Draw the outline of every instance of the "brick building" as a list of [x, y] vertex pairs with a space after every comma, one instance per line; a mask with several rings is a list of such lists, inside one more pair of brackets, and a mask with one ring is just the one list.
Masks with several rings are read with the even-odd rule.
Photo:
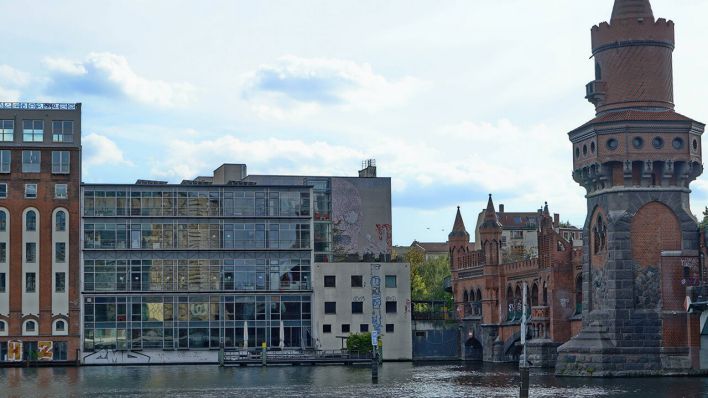
[[79, 230], [80, 226], [79, 197], [81, 174], [81, 104], [54, 104], [0, 103], [0, 361], [17, 362], [25, 360], [54, 361], [74, 361], [78, 352], [80, 331], [79, 298]]
[[574, 331], [579, 330], [582, 298], [580, 266], [582, 248], [573, 245], [573, 236], [568, 233], [571, 228], [561, 227], [558, 215], [551, 217], [547, 205], [535, 213], [523, 213], [534, 219], [536, 240], [533, 244], [538, 254], [527, 259], [516, 261], [504, 261], [502, 242], [504, 229], [499, 216], [503, 211], [497, 213], [490, 195], [487, 207], [481, 216], [475, 232], [477, 239], [476, 245], [471, 244], [459, 208], [449, 240], [452, 278], [452, 289], [457, 309], [457, 316], [461, 323], [464, 359], [494, 362], [518, 361], [520, 352], [520, 328], [522, 312], [522, 293], [524, 284], [528, 285], [527, 298], [530, 310], [528, 353], [532, 366], [541, 367], [553, 366], [556, 356], [556, 347], [570, 339]]
[[698, 238], [696, 221], [690, 209], [690, 183], [702, 173], [701, 141], [704, 125], [674, 111], [672, 57], [674, 46], [674, 23], [661, 18], [655, 20], [649, 0], [616, 0], [610, 21], [594, 26], [591, 31], [595, 79], [586, 86], [586, 98], [596, 107], [596, 117], [569, 133], [573, 154], [573, 178], [587, 190], [587, 216], [584, 227], [583, 288], [583, 321], [580, 333], [560, 348], [556, 372], [560, 375], [636, 375], [686, 373], [697, 367], [697, 315], [686, 313], [683, 304], [686, 297], [686, 274], [697, 268], [686, 265], [698, 264]]

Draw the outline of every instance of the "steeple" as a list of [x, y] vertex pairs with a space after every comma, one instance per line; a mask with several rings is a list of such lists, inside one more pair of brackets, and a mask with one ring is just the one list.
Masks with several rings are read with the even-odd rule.
[[452, 230], [448, 236], [449, 240], [456, 237], [465, 238], [469, 242], [469, 234], [466, 230], [463, 219], [461, 215], [460, 207], [458, 205], [457, 209], [457, 213]]
[[501, 224], [498, 219], [492, 198], [492, 194], [489, 195], [488, 203], [484, 214], [483, 223], [481, 224], [481, 228], [500, 228]]
[[645, 19], [653, 22], [654, 18], [651, 6], [649, 0], [615, 0], [611, 20], [612, 23], [618, 20], [627, 19]]

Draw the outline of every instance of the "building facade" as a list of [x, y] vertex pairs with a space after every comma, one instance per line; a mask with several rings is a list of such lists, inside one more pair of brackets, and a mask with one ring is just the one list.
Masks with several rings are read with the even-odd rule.
[[502, 248], [503, 227], [490, 196], [487, 207], [477, 229], [476, 251], [470, 243], [470, 235], [467, 231], [459, 208], [449, 238], [451, 266], [451, 285], [456, 307], [456, 315], [460, 324], [462, 359], [492, 362], [518, 362], [521, 352], [520, 335], [524, 284], [527, 286], [528, 324], [527, 350], [532, 367], [552, 367], [555, 363], [557, 347], [568, 340], [578, 330], [582, 308], [582, 276], [580, 270], [582, 247], [573, 244], [572, 239], [566, 239], [557, 215], [551, 217], [547, 205], [532, 217], [538, 221], [535, 246], [538, 250], [537, 255], [526, 259], [515, 261], [505, 261]]
[[[217, 362], [219, 347], [229, 350], [253, 350], [265, 343], [267, 347], [279, 349], [339, 349], [342, 341], [330, 341], [323, 325], [326, 316], [324, 275], [358, 274], [368, 289], [373, 280], [371, 272], [356, 274], [358, 268], [390, 270], [390, 179], [367, 177], [327, 177], [248, 175], [245, 164], [226, 164], [218, 168], [212, 176], [203, 176], [177, 184], [140, 180], [135, 184], [86, 184], [83, 188], [83, 361], [88, 364]], [[410, 296], [409, 277], [405, 266], [394, 264], [406, 274], [396, 275], [406, 293], [396, 294], [402, 320]], [[350, 332], [359, 332], [366, 323], [368, 330], [385, 330], [386, 324], [367, 308], [368, 319], [361, 318]], [[408, 324], [397, 324], [397, 332], [410, 338], [410, 318], [408, 314]], [[392, 338], [391, 358], [405, 358], [405, 354], [398, 354]], [[362, 298], [370, 308], [372, 299], [370, 295]], [[381, 294], [391, 293], [382, 287]]]
[[59, 363], [76, 361], [80, 346], [79, 267], [80, 261], [79, 237], [80, 219], [81, 143], [81, 104], [0, 103], [0, 362], [38, 361]]
[[556, 372], [560, 375], [646, 375], [689, 372], [698, 367], [699, 334], [698, 315], [685, 313], [686, 282], [698, 262], [698, 245], [697, 222], [690, 209], [690, 183], [703, 172], [701, 140], [704, 125], [674, 111], [672, 56], [674, 48], [674, 23], [661, 18], [655, 20], [649, 0], [615, 0], [610, 23], [604, 22], [592, 28], [592, 52], [595, 65], [595, 79], [586, 86], [586, 97], [596, 108], [596, 118], [569, 133], [573, 154], [573, 178], [587, 190], [587, 216], [584, 227], [583, 276], [583, 324], [579, 335], [560, 347]]

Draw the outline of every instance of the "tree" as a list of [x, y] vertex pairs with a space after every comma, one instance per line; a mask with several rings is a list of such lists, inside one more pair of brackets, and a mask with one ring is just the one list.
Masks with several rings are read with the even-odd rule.
[[699, 225], [700, 228], [706, 228], [704, 227], [708, 226], [708, 206], [707, 206], [702, 213], [703, 214], [703, 218]]
[[371, 332], [366, 332], [364, 333], [354, 333], [349, 335], [346, 342], [347, 350], [350, 352], [364, 353], [368, 353], [372, 351], [371, 336]]
[[406, 261], [411, 265], [411, 296], [413, 301], [440, 300], [452, 301], [452, 295], [444, 290], [443, 283], [444, 279], [450, 275], [449, 260], [447, 256], [435, 258], [426, 261], [424, 252], [418, 248], [412, 248], [405, 256]]

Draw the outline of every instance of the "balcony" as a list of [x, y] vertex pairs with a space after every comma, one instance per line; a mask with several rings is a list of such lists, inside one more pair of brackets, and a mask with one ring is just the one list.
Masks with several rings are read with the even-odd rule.
[[590, 102], [596, 105], [601, 102], [604, 101], [607, 90], [607, 82], [596, 80], [591, 82], [586, 85], [586, 94], [585, 98]]

